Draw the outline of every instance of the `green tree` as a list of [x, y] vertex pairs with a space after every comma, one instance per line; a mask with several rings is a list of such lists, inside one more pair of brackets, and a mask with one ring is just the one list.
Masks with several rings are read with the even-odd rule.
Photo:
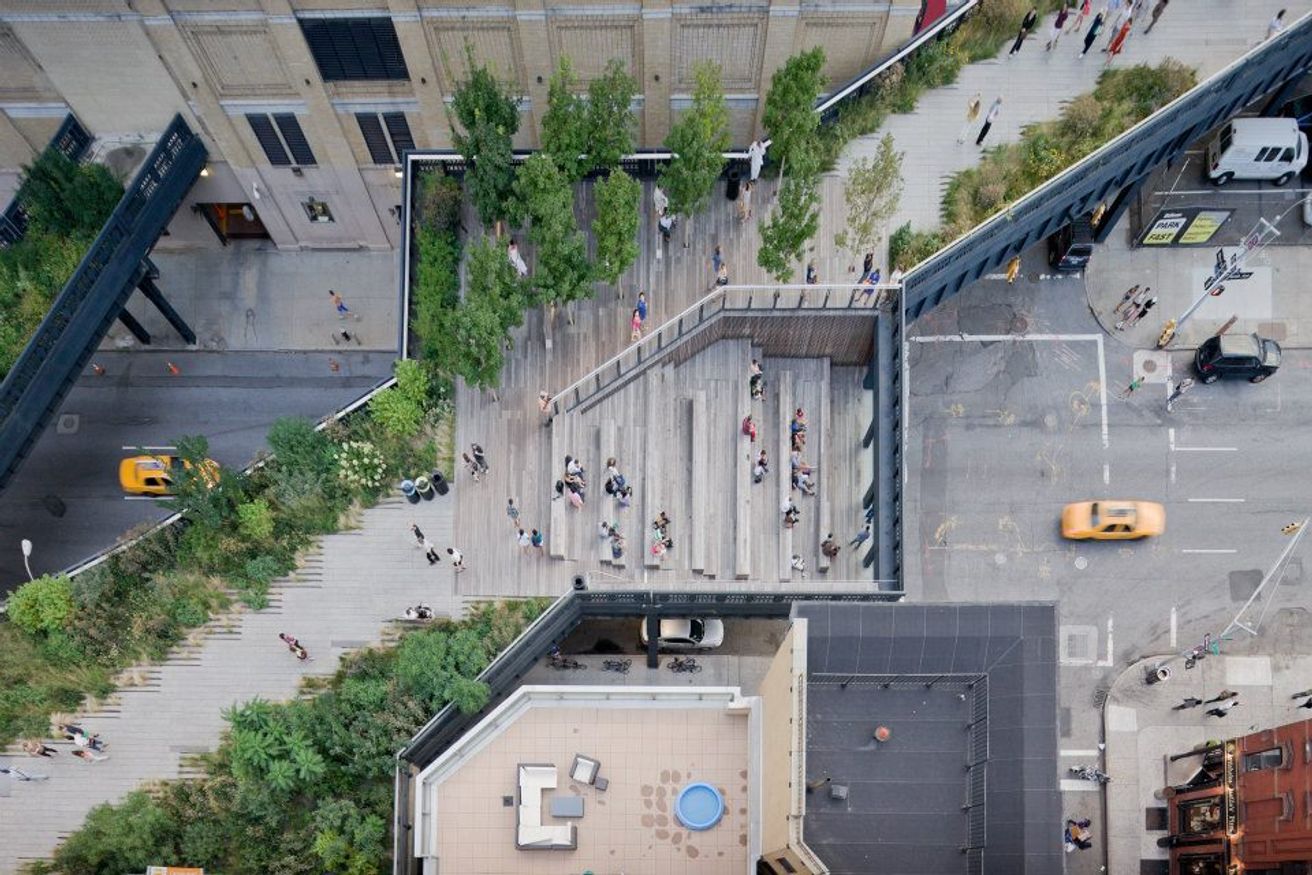
[[587, 258], [586, 245], [574, 215], [572, 186], [568, 179], [547, 154], [539, 153], [525, 161], [517, 175], [514, 186], [516, 197], [515, 215], [518, 221], [529, 223], [529, 237], [537, 247], [536, 267], [532, 279], [533, 285], [542, 300], [552, 307], [589, 296], [592, 292], [590, 267]]
[[54, 856], [57, 871], [83, 873], [87, 875], [111, 875], [128, 872], [143, 872], [149, 866], [172, 857], [177, 834], [176, 825], [166, 810], [146, 790], [134, 790], [116, 805], [102, 804], [93, 808], [80, 828], [61, 845]]
[[47, 634], [64, 628], [73, 610], [72, 585], [70, 579], [63, 575], [44, 575], [21, 585], [10, 595], [7, 605], [7, 613], [10, 620], [21, 629], [31, 634]]
[[455, 320], [454, 339], [462, 353], [457, 372], [471, 385], [484, 390], [498, 387], [505, 351], [510, 343], [510, 330], [521, 325], [527, 301], [523, 286], [499, 243], [493, 238], [485, 236], [469, 248], [468, 276], [464, 301]]
[[472, 47], [466, 47], [470, 77], [460, 84], [453, 96], [452, 107], [460, 127], [452, 129], [454, 144], [464, 158], [469, 169], [465, 178], [473, 202], [484, 225], [489, 226], [505, 218], [515, 176], [513, 164], [512, 139], [519, 126], [519, 113], [516, 101], [505, 84], [501, 83], [487, 67], [475, 63]]
[[314, 831], [313, 848], [321, 863], [323, 871], [344, 875], [376, 875], [387, 856], [386, 840], [388, 833], [388, 823], [381, 817], [360, 808], [353, 801], [345, 799], [333, 799], [319, 803], [312, 816], [312, 827]]
[[596, 275], [598, 279], [615, 286], [617, 294], [621, 294], [620, 279], [624, 273], [636, 260], [639, 254], [638, 235], [640, 218], [639, 211], [641, 192], [641, 185], [622, 169], [616, 168], [595, 185], [596, 215], [593, 225], [596, 241]]
[[823, 71], [825, 56], [823, 48], [818, 46], [810, 50], [793, 56], [773, 75], [763, 114], [763, 123], [771, 139], [771, 150], [780, 161], [782, 176], [791, 162], [795, 165], [794, 175], [808, 175], [818, 170], [818, 134], [819, 118], [814, 109], [824, 83]]
[[163, 504], [179, 511], [190, 521], [212, 531], [218, 531], [233, 514], [235, 504], [244, 498], [244, 478], [212, 462], [208, 457], [209, 449], [208, 440], [202, 436], [185, 436], [176, 441], [176, 454], [183, 462], [182, 468], [172, 471], [173, 496]]
[[780, 282], [785, 282], [793, 275], [796, 263], [803, 258], [807, 242], [815, 235], [819, 226], [819, 195], [816, 176], [793, 175], [784, 179], [780, 187], [778, 201], [770, 218], [762, 223], [760, 231], [761, 242], [757, 252], [757, 263]]
[[398, 381], [393, 388], [375, 395], [369, 402], [370, 415], [387, 433], [396, 437], [409, 438], [418, 434], [422, 428], [426, 411], [430, 383], [428, 375], [417, 361], [401, 360], [394, 364], [394, 373]]
[[334, 449], [331, 439], [322, 431], [316, 430], [313, 423], [302, 417], [282, 417], [275, 421], [268, 433], [267, 440], [276, 458], [277, 467], [282, 470], [308, 473], [320, 477], [334, 472], [336, 464], [332, 454]]
[[897, 210], [903, 185], [901, 175], [902, 153], [896, 151], [890, 133], [881, 138], [876, 156], [858, 159], [849, 169], [845, 187], [845, 198], [848, 215], [848, 227], [835, 236], [836, 244], [854, 254], [873, 251], [883, 239], [884, 226]]
[[580, 180], [587, 170], [590, 130], [588, 101], [579, 93], [580, 86], [568, 56], [561, 55], [557, 69], [550, 79], [547, 109], [542, 118], [542, 150], [570, 180]]
[[694, 68], [694, 89], [692, 105], [674, 124], [665, 140], [666, 147], [674, 153], [674, 158], [660, 172], [670, 202], [670, 210], [689, 219], [706, 205], [725, 164], [723, 153], [730, 145], [729, 115], [723, 92], [720, 66], [710, 62], [699, 62]]
[[587, 108], [589, 134], [587, 148], [590, 166], [594, 170], [618, 168], [622, 157], [633, 152], [637, 121], [631, 107], [637, 88], [637, 83], [627, 71], [623, 62], [617, 59], [610, 59], [603, 74], [589, 84]]
[[74, 235], [94, 238], [122, 197], [124, 188], [102, 164], [77, 164], [55, 149], [47, 149], [29, 166], [25, 167], [17, 196], [35, 229], [63, 235]]

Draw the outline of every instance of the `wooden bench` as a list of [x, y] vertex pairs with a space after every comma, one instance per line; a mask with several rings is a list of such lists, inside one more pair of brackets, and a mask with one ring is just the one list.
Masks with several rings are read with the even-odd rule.
[[[818, 515], [818, 538], [821, 542], [832, 529], [832, 504], [831, 497], [838, 489], [829, 487], [834, 484], [831, 457], [828, 451], [831, 439], [830, 409], [832, 396], [831, 361], [826, 357], [822, 361], [823, 373], [820, 385], [820, 394], [815, 420], [816, 426], [809, 437], [814, 443], [815, 456], [813, 460], [815, 471], [813, 478], [816, 484], [816, 511]], [[830, 567], [830, 559], [819, 550], [816, 566], [817, 572], [827, 572]]]
[[[756, 445], [742, 432], [741, 423], [752, 411], [750, 393], [740, 381], [740, 388], [736, 393], [738, 410], [734, 424], [736, 439], [733, 444], [737, 451], [733, 454], [734, 512], [734, 575], [736, 579], [745, 579], [751, 576], [751, 513], [752, 467], [754, 462]], [[765, 432], [764, 423], [758, 423], [758, 440]]]
[[662, 478], [664, 474], [662, 463], [670, 450], [668, 426], [671, 418], [664, 392], [666, 375], [664, 367], [650, 369], [644, 378], [646, 414], [645, 420], [646, 448], [642, 489], [642, 505], [644, 511], [640, 521], [638, 543], [629, 543], [629, 549], [641, 551], [644, 566], [648, 568], [659, 568], [661, 564], [659, 557], [653, 555], [649, 545], [654, 535], [650, 525], [662, 508]]
[[774, 462], [779, 487], [778, 498], [775, 508], [775, 523], [780, 529], [778, 564], [780, 580], [786, 582], [791, 580], [792, 530], [783, 526], [783, 518], [780, 510], [785, 500], [791, 498], [801, 511], [803, 507], [793, 494], [792, 487], [790, 424], [794, 410], [793, 375], [792, 371], [781, 371], [775, 378], [780, 415], [778, 423], [773, 424], [779, 431], [778, 447]]
[[702, 573], [706, 572], [707, 540], [715, 526], [715, 521], [711, 516], [712, 508], [709, 499], [709, 482], [711, 475], [710, 440], [710, 429], [706, 391], [699, 389], [694, 392], [691, 402], [691, 482], [690, 486], [691, 506], [694, 517], [692, 528], [688, 538], [690, 567], [693, 572]]
[[563, 460], [568, 451], [568, 433], [571, 414], [563, 413], [553, 418], [551, 425], [551, 456], [549, 460], [551, 500], [550, 524], [546, 536], [549, 555], [553, 558], [562, 559], [566, 558], [566, 546], [567, 514], [571, 511], [566, 497], [556, 497], [555, 484], [563, 476]]

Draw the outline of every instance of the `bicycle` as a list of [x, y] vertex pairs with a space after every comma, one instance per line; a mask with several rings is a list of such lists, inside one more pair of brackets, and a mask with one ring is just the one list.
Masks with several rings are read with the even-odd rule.
[[676, 673], [696, 673], [701, 671], [703, 667], [696, 662], [695, 658], [691, 657], [676, 657], [667, 662], [667, 668]]
[[584, 664], [573, 658], [557, 654], [553, 654], [550, 658], [550, 663], [551, 667], [557, 670], [581, 670], [587, 668]]
[[624, 674], [628, 673], [632, 663], [632, 659], [608, 659], [603, 662], [602, 670]]

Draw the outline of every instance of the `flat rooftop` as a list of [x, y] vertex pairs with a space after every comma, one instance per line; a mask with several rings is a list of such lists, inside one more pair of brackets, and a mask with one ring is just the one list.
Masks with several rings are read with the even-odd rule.
[[[674, 873], [749, 873], [752, 797], [749, 762], [751, 709], [733, 706], [725, 688], [715, 689], [720, 701], [697, 704], [694, 690], [677, 690], [664, 702], [659, 690], [602, 693], [597, 687], [570, 697], [558, 687], [549, 695], [532, 695], [542, 688], [524, 687], [421, 776], [420, 794], [428, 794], [425, 830], [430, 830], [439, 871], [487, 875], [575, 875], [586, 870], [643, 875]], [[544, 826], [575, 825], [576, 848], [516, 848], [518, 805], [517, 769], [520, 764], [550, 765], [556, 768], [557, 786], [541, 792], [541, 821]], [[701, 781], [720, 789], [725, 801], [725, 815], [717, 826], [699, 833], [686, 829], [673, 818], [673, 801], [682, 786]], [[578, 754], [600, 761], [599, 775], [609, 782], [606, 790], [570, 779], [571, 766]], [[582, 797], [582, 817], [560, 818], [549, 815], [555, 797]], [[592, 705], [585, 697], [615, 695], [616, 699]]]

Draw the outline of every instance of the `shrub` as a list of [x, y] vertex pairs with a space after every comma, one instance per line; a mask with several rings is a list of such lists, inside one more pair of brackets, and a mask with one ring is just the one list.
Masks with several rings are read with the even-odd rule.
[[338, 469], [338, 478], [356, 494], [368, 494], [380, 488], [384, 480], [386, 469], [382, 456], [372, 442], [365, 441], [346, 441], [335, 453]]
[[276, 466], [279, 470], [305, 473], [316, 476], [326, 475], [334, 471], [333, 448], [332, 441], [322, 431], [317, 431], [309, 420], [298, 417], [284, 417], [275, 421], [268, 434], [269, 445], [276, 458]]
[[263, 499], [256, 499], [238, 505], [236, 509], [238, 522], [238, 529], [243, 536], [249, 540], [259, 542], [268, 540], [272, 537], [274, 529], [274, 518], [269, 503]]
[[21, 585], [8, 599], [8, 616], [15, 625], [27, 632], [35, 634], [47, 634], [64, 628], [73, 609], [72, 586], [68, 577], [46, 575]]
[[906, 270], [936, 253], [945, 244], [939, 232], [913, 231], [909, 222], [899, 227], [889, 238], [889, 261], [894, 269]]
[[429, 376], [418, 362], [410, 360], [397, 361], [394, 369], [397, 382], [393, 388], [375, 395], [369, 402], [369, 409], [372, 419], [392, 436], [406, 438], [415, 436], [422, 428], [430, 384]]
[[459, 184], [455, 179], [433, 171], [423, 172], [419, 180], [417, 212], [420, 221], [437, 231], [454, 235], [460, 227], [460, 216], [463, 194]]

